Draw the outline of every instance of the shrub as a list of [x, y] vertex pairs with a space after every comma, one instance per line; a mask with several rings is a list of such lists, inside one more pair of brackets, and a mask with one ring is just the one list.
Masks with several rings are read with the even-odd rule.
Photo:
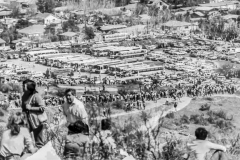
[[223, 111], [223, 110], [219, 110], [221, 111], [214, 112], [215, 116], [216, 116], [225, 120], [227, 119], [227, 115], [226, 112]]
[[207, 119], [206, 121], [202, 115], [195, 114], [197, 115], [191, 115], [190, 117], [190, 121], [194, 123], [195, 124], [203, 125], [206, 126], [208, 124]]
[[9, 104], [2, 104], [1, 106], [0, 104], [0, 109], [1, 107], [4, 111], [8, 111], [7, 110], [9, 106]]
[[233, 124], [231, 122], [223, 120], [220, 120], [216, 121], [216, 122], [215, 126], [220, 129], [232, 129], [233, 128]]
[[117, 109], [124, 109], [124, 105], [125, 106], [123, 101], [118, 100], [114, 102], [113, 101], [112, 106], [113, 106]]
[[212, 101], [215, 99], [212, 97], [206, 97], [205, 100]]
[[188, 116], [184, 114], [185, 115], [181, 116], [180, 121], [181, 124], [190, 124], [190, 120]]
[[167, 114], [166, 117], [166, 118], [173, 119], [174, 117], [174, 112], [171, 112]]

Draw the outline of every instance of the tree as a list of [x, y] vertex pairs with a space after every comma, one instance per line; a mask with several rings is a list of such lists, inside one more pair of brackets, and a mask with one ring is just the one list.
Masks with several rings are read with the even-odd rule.
[[53, 9], [55, 8], [55, 4], [54, 0], [38, 0], [38, 2], [36, 3], [38, 10], [42, 13], [46, 13], [44, 12], [49, 13], [53, 13]]
[[63, 21], [62, 28], [64, 32], [70, 31], [75, 32], [79, 32], [79, 30], [80, 30], [75, 21], [76, 20], [70, 19], [68, 21], [64, 22]]
[[9, 28], [5, 27], [3, 31], [0, 35], [1, 38], [8, 44], [12, 41], [17, 39], [21, 37], [20, 36], [16, 30], [16, 28], [15, 27], [11, 27]]
[[14, 18], [18, 18], [20, 15], [21, 14], [20, 11], [19, 7], [16, 6], [12, 8], [12, 11], [11, 16]]
[[18, 21], [15, 26], [17, 28], [15, 29], [20, 29], [25, 28], [33, 24], [31, 23], [27, 20], [23, 19], [22, 19], [18, 20]]
[[87, 27], [86, 25], [84, 30], [85, 36], [85, 38], [83, 39], [89, 40], [94, 38], [95, 36], [95, 35], [94, 31], [92, 27]]

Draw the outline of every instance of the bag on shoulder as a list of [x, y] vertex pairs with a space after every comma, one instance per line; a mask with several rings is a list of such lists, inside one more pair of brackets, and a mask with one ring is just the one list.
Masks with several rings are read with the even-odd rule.
[[[39, 127], [39, 125], [43, 124], [43, 123], [47, 122], [47, 115], [45, 111], [43, 110], [45, 109], [42, 109], [42, 113], [38, 113], [34, 112], [33, 114], [33, 112], [29, 112], [28, 116], [29, 122], [32, 128], [35, 129]], [[34, 96], [34, 95], [30, 98], [29, 105], [30, 105]]]

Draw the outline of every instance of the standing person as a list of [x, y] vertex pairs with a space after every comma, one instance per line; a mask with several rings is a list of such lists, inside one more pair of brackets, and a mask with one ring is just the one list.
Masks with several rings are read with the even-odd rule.
[[[82, 102], [75, 97], [76, 95], [76, 91], [73, 89], [68, 89], [65, 91], [65, 95], [66, 101], [62, 106], [63, 113], [66, 117], [67, 121], [66, 125], [68, 128], [68, 135], [69, 137], [74, 136], [80, 134], [87, 136], [89, 135], [88, 119], [88, 115], [85, 109], [83, 102]], [[64, 150], [64, 155], [65, 157], [69, 157], [71, 155], [78, 156], [78, 155], [80, 151], [80, 147], [78, 143], [76, 141], [68, 140], [68, 138], [67, 138]]]
[[[227, 156], [222, 152], [226, 152], [227, 148], [224, 146], [210, 142], [211, 141], [206, 140], [208, 135], [208, 131], [204, 128], [200, 127], [198, 128], [197, 128], [195, 132], [196, 140], [189, 144], [187, 144], [190, 149], [193, 154], [194, 152], [194, 156], [196, 160], [205, 160], [207, 156], [207, 153], [211, 150], [215, 150], [214, 154], [211, 156], [211, 160], [228, 160]], [[191, 155], [187, 156], [190, 157], [190, 156]]]
[[[7, 127], [8, 129], [3, 132], [1, 140], [0, 151], [0, 160], [16, 160], [20, 159], [20, 156], [22, 156], [25, 149], [25, 146], [30, 152], [31, 153], [35, 153], [37, 150], [38, 149], [34, 147], [33, 144], [29, 130], [28, 130], [26, 121], [24, 116], [22, 113], [18, 112], [9, 118], [9, 121]], [[26, 155], [23, 156], [26, 157]]]
[[174, 102], [175, 113], [176, 111], [177, 113], [177, 102]]
[[24, 81], [23, 82], [23, 89], [24, 93], [22, 97], [22, 109], [23, 113], [25, 113], [28, 120], [30, 132], [32, 132], [34, 137], [36, 147], [39, 148], [40, 148], [45, 145], [46, 139], [46, 138], [44, 135], [45, 129], [46, 131], [46, 126], [45, 124], [40, 122], [38, 118], [38, 116], [35, 116], [34, 123], [31, 123], [30, 118], [30, 114], [40, 114], [44, 113], [44, 102], [40, 95], [36, 90], [36, 83], [33, 81], [28, 79]]

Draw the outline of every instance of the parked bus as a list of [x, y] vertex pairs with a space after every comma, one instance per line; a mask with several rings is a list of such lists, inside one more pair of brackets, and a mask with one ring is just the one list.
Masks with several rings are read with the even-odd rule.
[[124, 55], [120, 55], [117, 57], [121, 60], [129, 58], [133, 58], [144, 57], [145, 55], [145, 53], [138, 53], [134, 54]]
[[113, 41], [118, 41], [126, 39], [130, 36], [129, 35], [128, 33], [117, 33], [113, 34], [105, 35], [103, 36], [104, 40], [104, 41], [108, 42]]
[[32, 51], [26, 52], [26, 56], [35, 57], [39, 55], [52, 54], [57, 54], [60, 52], [57, 50], [42, 50], [38, 51]]
[[143, 67], [135, 69], [133, 69], [133, 73], [136, 74], [144, 72], [155, 71], [164, 69], [163, 68], [163, 66], [152, 66], [150, 67]]

